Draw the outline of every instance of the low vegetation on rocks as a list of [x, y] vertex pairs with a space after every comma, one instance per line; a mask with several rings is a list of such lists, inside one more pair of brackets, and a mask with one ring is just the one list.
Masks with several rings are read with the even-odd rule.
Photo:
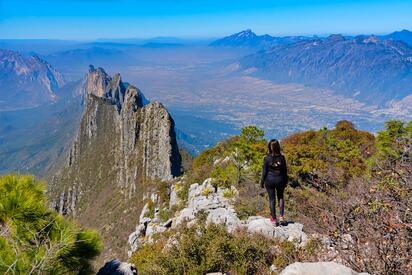
[[213, 224], [205, 225], [204, 221], [190, 227], [182, 226], [172, 231], [168, 232], [168, 236], [173, 236], [168, 240], [167, 238], [161, 239], [154, 243], [147, 243], [132, 256], [130, 261], [135, 264], [140, 274], [205, 274], [211, 272], [225, 272], [231, 274], [269, 274], [271, 265], [275, 264], [272, 268], [280, 269], [298, 260], [310, 260], [321, 246], [315, 241], [308, 242], [304, 247], [298, 247], [291, 241], [279, 241], [267, 238], [260, 234], [251, 234], [243, 230], [229, 233], [223, 225]]

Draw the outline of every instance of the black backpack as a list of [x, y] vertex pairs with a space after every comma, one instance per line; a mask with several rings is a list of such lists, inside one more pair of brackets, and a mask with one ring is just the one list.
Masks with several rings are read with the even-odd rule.
[[284, 160], [282, 155], [277, 155], [273, 156], [270, 157], [272, 157], [272, 161], [270, 165], [270, 168], [275, 171], [275, 174], [280, 175], [284, 164]]

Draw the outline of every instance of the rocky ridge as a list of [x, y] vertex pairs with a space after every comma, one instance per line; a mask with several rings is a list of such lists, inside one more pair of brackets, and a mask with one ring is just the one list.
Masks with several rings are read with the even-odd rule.
[[[155, 234], [164, 232], [170, 228], [174, 228], [185, 223], [190, 226], [198, 222], [198, 215], [206, 215], [206, 224], [212, 223], [225, 225], [229, 232], [233, 232], [240, 229], [244, 229], [251, 233], [258, 233], [270, 238], [292, 241], [301, 246], [307, 242], [308, 238], [307, 234], [303, 230], [303, 225], [298, 223], [289, 223], [285, 226], [274, 227], [267, 218], [259, 216], [254, 216], [250, 217], [246, 220], [239, 219], [233, 205], [235, 197], [237, 196], [237, 190], [233, 186], [230, 188], [216, 188], [211, 184], [212, 179], [210, 178], [205, 180], [202, 184], [195, 183], [191, 185], [188, 194], [186, 206], [167, 221], [161, 221], [158, 214], [162, 206], [159, 203], [158, 196], [154, 193], [147, 197], [150, 203], [155, 205], [154, 217], [150, 217], [149, 208], [149, 202], [146, 203], [140, 215], [138, 223], [134, 232], [130, 234], [128, 242], [130, 246], [129, 256], [146, 242], [153, 242]], [[172, 207], [177, 204], [181, 203], [176, 194], [179, 190], [179, 184], [176, 184], [171, 187], [170, 196], [170, 204]]]
[[[211, 178], [206, 179], [202, 184], [195, 183], [190, 186], [187, 197], [187, 202], [183, 203], [182, 199], [178, 194], [181, 190], [181, 183], [186, 179], [182, 177], [179, 182], [172, 183], [169, 189], [169, 195], [170, 200], [168, 204], [160, 201], [159, 194], [153, 193], [144, 195], [147, 201], [140, 214], [139, 220], [134, 232], [129, 235], [128, 242], [130, 248], [128, 252], [129, 257], [146, 243], [152, 243], [157, 241], [157, 235], [182, 225], [188, 226], [192, 226], [199, 222], [200, 215], [204, 215], [206, 224], [212, 223], [224, 225], [229, 232], [233, 232], [237, 230], [245, 230], [250, 233], [254, 233], [261, 234], [268, 238], [272, 238], [281, 241], [289, 241], [302, 248], [311, 238], [319, 238], [322, 242], [326, 253], [324, 257], [325, 262], [316, 262], [304, 263], [298, 262], [291, 264], [281, 271], [278, 270], [274, 264], [269, 268], [274, 274], [293, 275], [314, 274], [365, 275], [369, 273], [358, 273], [342, 264], [340, 259], [331, 245], [329, 238], [317, 234], [307, 235], [303, 230], [303, 225], [299, 223], [290, 222], [285, 226], [279, 226], [275, 227], [270, 223], [269, 219], [259, 216], [254, 216], [250, 217], [246, 220], [239, 220], [233, 204], [238, 195], [236, 188], [233, 187], [229, 188], [213, 187]], [[162, 221], [160, 215], [161, 208], [165, 207], [170, 209], [182, 203], [186, 206], [179, 211], [166, 221]], [[165, 248], [175, 243], [173, 235], [168, 238]], [[222, 273], [207, 273], [210, 274], [224, 274]]]

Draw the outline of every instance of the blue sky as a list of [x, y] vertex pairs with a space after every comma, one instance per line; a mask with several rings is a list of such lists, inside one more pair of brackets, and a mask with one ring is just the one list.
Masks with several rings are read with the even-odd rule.
[[187, 38], [202, 38], [217, 37], [250, 28], [259, 34], [266, 33], [274, 35], [299, 35], [340, 33], [347, 34], [381, 34], [403, 29], [412, 29], [412, 0], [373, 1], [363, 0], [261, 0], [246, 1], [242, 0], [157, 0], [146, 1], [136, 0], [0, 0], [0, 38], [38, 38], [71, 39], [124, 38], [144, 38], [162, 36], [171, 36]]

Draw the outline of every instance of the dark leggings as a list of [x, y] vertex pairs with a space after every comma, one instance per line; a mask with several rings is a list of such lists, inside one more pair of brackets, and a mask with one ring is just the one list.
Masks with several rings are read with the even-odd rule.
[[277, 197], [280, 210], [280, 216], [282, 216], [283, 218], [284, 212], [284, 192], [285, 186], [282, 184], [275, 184], [265, 183], [266, 189], [268, 193], [269, 197], [269, 202], [271, 215], [273, 219], [276, 219], [276, 195]]

